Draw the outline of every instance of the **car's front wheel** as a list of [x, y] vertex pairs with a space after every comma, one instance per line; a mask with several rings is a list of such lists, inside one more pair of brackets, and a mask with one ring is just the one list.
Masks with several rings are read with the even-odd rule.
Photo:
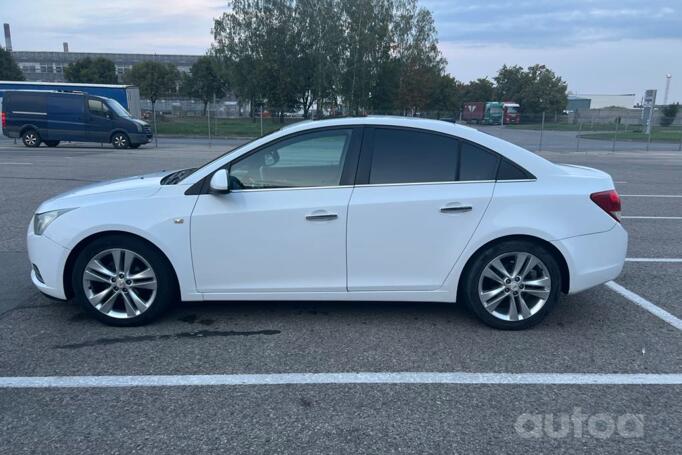
[[72, 275], [72, 286], [75, 298], [87, 312], [106, 324], [118, 326], [133, 326], [148, 323], [162, 314], [177, 297], [177, 288], [172, 268], [163, 254], [143, 240], [129, 236], [113, 235], [94, 240], [81, 251], [76, 260]]
[[130, 141], [127, 135], [123, 133], [116, 133], [112, 136], [111, 141], [112, 145], [117, 149], [125, 149], [129, 148], [130, 144]]
[[561, 287], [561, 272], [556, 260], [552, 254], [539, 244], [526, 241], [509, 241], [496, 244], [479, 254], [474, 260], [465, 275], [462, 289], [465, 300], [472, 311], [486, 324], [498, 329], [517, 330], [529, 328], [541, 322], [557, 303]]

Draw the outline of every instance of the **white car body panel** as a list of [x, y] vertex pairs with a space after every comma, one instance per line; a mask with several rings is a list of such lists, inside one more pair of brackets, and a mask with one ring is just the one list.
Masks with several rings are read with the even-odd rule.
[[[519, 147], [467, 127], [437, 121], [371, 117], [296, 124], [248, 144], [203, 167], [176, 185], [159, 185], [164, 173], [89, 185], [45, 201], [36, 213], [75, 207], [52, 222], [42, 235], [34, 235], [32, 223], [27, 234], [29, 258], [40, 269], [44, 284], [32, 273], [32, 280], [43, 293], [65, 299], [64, 274], [68, 256], [80, 242], [96, 234], [114, 231], [137, 235], [156, 245], [169, 259], [178, 277], [182, 300], [360, 300], [455, 301], [461, 274], [469, 258], [485, 244], [505, 236], [529, 235], [554, 245], [564, 258], [570, 277], [570, 293], [577, 292], [617, 277], [622, 268], [628, 239], [624, 228], [588, 198], [591, 193], [614, 188], [609, 175], [590, 168], [556, 165]], [[482, 145], [515, 162], [537, 177], [533, 180], [434, 184], [368, 185], [279, 190], [236, 191], [222, 195], [185, 195], [188, 189], [234, 159], [274, 139], [320, 126], [390, 125], [430, 130], [459, 137]], [[337, 213], [338, 220], [307, 222], [305, 216], [319, 209]], [[439, 209], [450, 202], [473, 206], [471, 212], [443, 214]]]
[[[433, 291], [441, 288], [450, 271], [476, 229], [490, 201], [495, 182], [467, 183], [384, 185], [360, 185], [355, 188], [350, 202], [348, 225], [348, 291]], [[440, 208], [459, 206], [471, 207], [471, 211], [443, 213]]]
[[[191, 220], [191, 239], [196, 280], [198, 290], [205, 293], [246, 292], [346, 291], [346, 230], [347, 208], [353, 187], [232, 191], [224, 195], [200, 195]], [[326, 213], [338, 215], [334, 220], [308, 221], [306, 216]]]

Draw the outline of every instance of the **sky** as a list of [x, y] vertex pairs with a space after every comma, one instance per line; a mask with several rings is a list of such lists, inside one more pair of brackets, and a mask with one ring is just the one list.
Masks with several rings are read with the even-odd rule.
[[[614, 94], [635, 93], [638, 101], [645, 89], [659, 89], [657, 102], [662, 102], [667, 73], [672, 74], [669, 101], [682, 101], [682, 0], [482, 0], [421, 0], [420, 4], [432, 11], [438, 30], [441, 50], [448, 61], [448, 71], [458, 79], [466, 82], [479, 77], [493, 77], [503, 64], [527, 66], [538, 63], [547, 65], [566, 81], [571, 92], [581, 94]], [[211, 30], [213, 19], [226, 9], [227, 2], [222, 0], [120, 0], [116, 2], [96, 0], [0, 0], [0, 22], [11, 23], [14, 50], [62, 50], [62, 41], [67, 41], [71, 51], [169, 53], [203, 54], [212, 41]]]

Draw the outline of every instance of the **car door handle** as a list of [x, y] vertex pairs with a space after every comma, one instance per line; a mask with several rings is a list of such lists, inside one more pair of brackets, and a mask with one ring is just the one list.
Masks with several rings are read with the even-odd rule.
[[449, 213], [468, 212], [472, 210], [474, 208], [471, 206], [461, 205], [452, 203], [454, 204], [449, 204], [441, 208], [440, 211], [442, 213]]
[[326, 221], [333, 220], [338, 218], [337, 214], [324, 211], [316, 211], [306, 216], [306, 220], [311, 221]]

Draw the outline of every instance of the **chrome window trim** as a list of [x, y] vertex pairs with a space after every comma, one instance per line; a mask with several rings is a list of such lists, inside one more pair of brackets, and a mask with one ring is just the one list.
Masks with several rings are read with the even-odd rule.
[[22, 111], [12, 111], [13, 114], [20, 114], [39, 115], [47, 115], [47, 113], [43, 112]]
[[332, 185], [328, 186], [321, 186], [299, 187], [293, 187], [271, 188], [264, 188], [242, 189], [231, 189], [229, 193], [254, 192], [265, 192], [274, 191], [297, 190], [303, 190], [326, 189], [331, 189], [352, 188], [354, 185]]
[[535, 182], [538, 180], [536, 179], [510, 179], [506, 180], [497, 180], [498, 183], [509, 183], [528, 182]]
[[487, 183], [495, 183], [495, 180], [473, 180], [469, 181], [448, 181], [426, 182], [406, 182], [400, 183], [362, 184], [354, 185], [357, 187], [373, 187], [396, 186], [404, 186], [427, 185], [464, 184]]

